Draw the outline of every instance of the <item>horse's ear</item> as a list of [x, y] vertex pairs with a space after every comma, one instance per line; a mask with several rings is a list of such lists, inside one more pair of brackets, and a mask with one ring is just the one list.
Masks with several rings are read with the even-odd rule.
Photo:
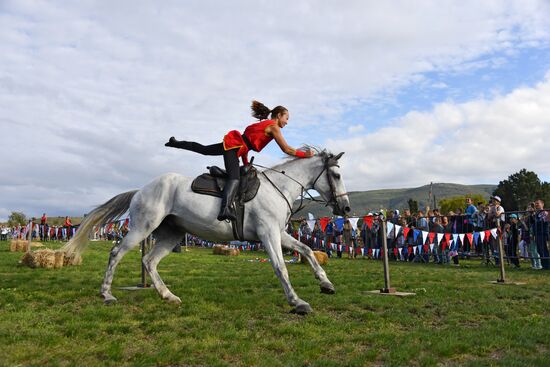
[[336, 161], [340, 159], [344, 153], [345, 152], [342, 152], [340, 153], [333, 158], [333, 159], [337, 160]]

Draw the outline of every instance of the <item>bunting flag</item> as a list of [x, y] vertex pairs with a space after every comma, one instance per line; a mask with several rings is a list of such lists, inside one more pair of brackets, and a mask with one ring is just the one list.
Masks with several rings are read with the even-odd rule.
[[436, 234], [437, 233], [431, 232], [429, 234], [429, 243], [433, 245]]
[[395, 228], [395, 232], [396, 236], [399, 234], [402, 228], [402, 226], [396, 224], [394, 227]]
[[430, 246], [430, 252], [433, 252], [434, 250], [434, 243], [432, 243], [428, 246]]
[[359, 218], [357, 217], [351, 217], [353, 218], [348, 218], [351, 224], [353, 229], [356, 230], [357, 230], [357, 225]]
[[413, 248], [413, 254], [416, 255], [417, 253], [417, 248], [415, 245]]
[[408, 250], [407, 248], [408, 252], [407, 253], [409, 254], [413, 253], [413, 247], [412, 246], [408, 246]]
[[387, 222], [387, 234], [388, 238], [393, 238], [393, 232], [394, 224], [390, 222]]
[[313, 214], [308, 212], [308, 219], [311, 220], [315, 220], [315, 218]]
[[343, 230], [344, 220], [344, 218], [342, 217], [337, 217], [334, 222], [338, 230], [341, 231]]
[[473, 235], [473, 243], [476, 244], [477, 244], [480, 237], [480, 233], [478, 232], [474, 232]]
[[443, 240], [444, 234], [442, 233], [437, 233], [437, 240], [438, 244], [441, 244], [442, 238]]
[[494, 228], [490, 230], [490, 232], [493, 237], [493, 238], [497, 239], [498, 234], [497, 232], [497, 228]]
[[459, 234], [454, 233], [456, 234], [452, 234], [454, 244], [457, 246], [458, 245], [458, 241], [457, 241], [459, 236], [457, 235]]
[[321, 227], [321, 228], [324, 233], [326, 227], [330, 220], [331, 219], [327, 217], [323, 217], [319, 219]]
[[485, 240], [488, 241], [489, 241], [489, 239], [491, 235], [491, 231], [489, 230], [485, 230]]
[[449, 244], [451, 239], [451, 234], [449, 233], [445, 233], [444, 235], [446, 242], [446, 244]]
[[405, 240], [408, 236], [408, 232], [409, 234], [410, 228], [408, 227], [403, 227], [403, 233]]
[[414, 229], [413, 232], [413, 237], [415, 243], [417, 239], [420, 234], [420, 230], [416, 229]]
[[315, 219], [311, 220], [312, 219], [308, 220], [307, 219], [307, 223], [311, 231], [315, 230], [314, 229], [314, 226], [316, 221]]
[[394, 257], [395, 255], [396, 257], [398, 253], [398, 249], [397, 248], [393, 248]]
[[369, 216], [364, 216], [363, 219], [364, 223], [366, 223], [366, 224], [369, 229], [372, 228], [373, 220], [373, 216], [371, 215], [367, 215]]
[[461, 243], [464, 245], [464, 240], [465, 234], [462, 233], [458, 235], [459, 238]]
[[422, 243], [425, 244], [428, 237], [429, 233], [425, 231], [422, 231]]
[[486, 238], [486, 234], [483, 230], [482, 232], [479, 232], [479, 236], [482, 242], [484, 242], [485, 236]]
[[471, 233], [467, 233], [466, 236], [470, 244], [470, 245], [474, 246], [473, 238], [473, 234]]

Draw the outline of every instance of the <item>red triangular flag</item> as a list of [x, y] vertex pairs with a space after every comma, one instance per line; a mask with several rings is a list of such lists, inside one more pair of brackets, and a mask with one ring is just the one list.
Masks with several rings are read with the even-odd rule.
[[450, 242], [451, 234], [449, 233], [445, 233], [445, 235], [446, 243], [449, 244]]
[[319, 219], [322, 231], [324, 232], [326, 227], [329, 222], [330, 218], [326, 217], [323, 217]]
[[434, 238], [435, 240], [436, 233], [430, 232], [429, 235], [429, 243], [431, 243], [429, 244], [434, 243]]
[[485, 233], [485, 241], [488, 242], [489, 242], [489, 238], [491, 237], [491, 232], [490, 230], [486, 230]]
[[373, 216], [371, 215], [369, 216], [365, 216], [364, 215], [363, 220], [367, 225], [369, 229], [372, 228], [373, 220]]
[[466, 233], [466, 237], [467, 237], [471, 246], [473, 245], [473, 233]]
[[410, 228], [408, 227], [403, 227], [403, 234], [405, 239], [406, 239], [410, 230]]

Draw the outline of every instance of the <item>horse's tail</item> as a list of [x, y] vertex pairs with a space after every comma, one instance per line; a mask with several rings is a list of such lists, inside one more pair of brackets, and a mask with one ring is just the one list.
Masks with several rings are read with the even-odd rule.
[[131, 200], [138, 191], [139, 190], [133, 190], [118, 195], [91, 211], [84, 219], [81, 223], [75, 235], [62, 249], [68, 256], [72, 255], [79, 256], [89, 243], [89, 235], [94, 226], [112, 221], [126, 212], [130, 205]]

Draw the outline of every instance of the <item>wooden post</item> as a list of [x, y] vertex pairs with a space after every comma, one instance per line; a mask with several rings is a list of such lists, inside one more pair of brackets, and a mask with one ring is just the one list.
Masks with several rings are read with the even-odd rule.
[[143, 263], [143, 259], [146, 254], [147, 249], [146, 242], [148, 238], [141, 241], [141, 281], [140, 286], [146, 288], [147, 286], [146, 271], [145, 266]]
[[29, 222], [27, 227], [28, 239], [27, 252], [29, 253], [33, 250], [31, 249], [32, 243], [32, 224], [33, 224], [32, 220], [30, 221]]
[[503, 233], [500, 231], [501, 227], [500, 218], [497, 218], [496, 224], [497, 226], [497, 237], [499, 249], [499, 258], [500, 278], [496, 281], [500, 283], [504, 283], [506, 282], [505, 278], [504, 259], [503, 250], [504, 250], [502, 241], [502, 237]]
[[383, 254], [384, 280], [384, 288], [379, 291], [382, 293], [394, 293], [396, 292], [395, 288], [391, 288], [390, 285], [389, 262], [388, 250], [387, 241], [387, 219], [384, 217], [381, 222], [382, 224], [382, 232]]

